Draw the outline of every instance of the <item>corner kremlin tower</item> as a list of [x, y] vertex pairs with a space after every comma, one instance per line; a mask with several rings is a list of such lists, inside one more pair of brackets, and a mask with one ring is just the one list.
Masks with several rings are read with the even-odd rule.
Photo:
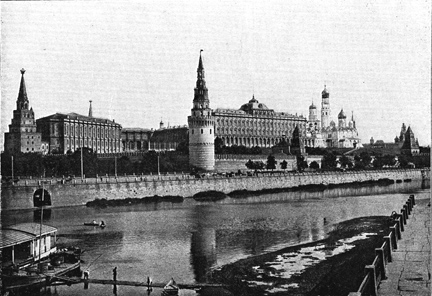
[[188, 117], [189, 133], [189, 163], [191, 167], [201, 170], [210, 171], [214, 169], [215, 162], [214, 151], [214, 131], [215, 121], [213, 117], [208, 96], [208, 90], [206, 86], [204, 69], [201, 54], [202, 50], [201, 49], [197, 73], [197, 79], [196, 86], [194, 90], [193, 108], [191, 110], [191, 116]]

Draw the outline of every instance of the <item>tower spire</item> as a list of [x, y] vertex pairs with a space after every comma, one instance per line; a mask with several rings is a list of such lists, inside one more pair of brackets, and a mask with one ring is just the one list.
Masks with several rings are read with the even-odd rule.
[[92, 112], [92, 100], [89, 100], [90, 106], [89, 105], [89, 110], [88, 117], [93, 117]]
[[24, 68], [20, 70], [22, 75], [20, 85], [19, 92], [17, 100], [17, 110], [25, 109], [29, 109], [28, 108], [29, 103], [26, 91], [25, 81], [24, 78], [24, 74], [26, 70]]

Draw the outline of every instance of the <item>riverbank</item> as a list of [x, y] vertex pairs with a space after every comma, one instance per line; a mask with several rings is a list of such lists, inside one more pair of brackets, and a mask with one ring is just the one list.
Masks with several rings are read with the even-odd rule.
[[256, 176], [207, 176], [203, 179], [188, 175], [126, 176], [110, 176], [95, 178], [64, 180], [21, 180], [13, 184], [2, 184], [1, 198], [2, 210], [30, 209], [34, 208], [37, 201], [38, 191], [43, 187], [45, 191], [44, 202], [46, 206], [58, 207], [84, 205], [96, 198], [110, 200], [117, 199], [140, 198], [156, 196], [174, 196], [191, 197], [198, 193], [206, 191], [219, 191], [225, 194], [244, 190], [253, 191], [272, 190], [279, 187], [283, 189], [310, 186], [330, 186], [344, 184], [350, 185], [354, 183], [373, 182], [382, 179], [387, 179], [396, 181], [411, 180], [430, 180], [430, 170], [420, 169], [389, 169], [387, 170], [372, 170], [337, 172], [309, 172], [305, 173], [287, 172], [277, 172]]
[[387, 232], [389, 224], [389, 216], [375, 216], [358, 218], [336, 224], [326, 239], [314, 242], [286, 248], [270, 253], [248, 258], [226, 265], [219, 270], [213, 271], [211, 275], [212, 281], [229, 285], [233, 295], [262, 295], [269, 292], [273, 295], [300, 295], [320, 295], [345, 296], [359, 287], [364, 275], [364, 266], [373, 261], [375, 255], [374, 248], [379, 247], [383, 241], [383, 237]]
[[[395, 183], [395, 180], [388, 179], [371, 180], [360, 182], [355, 182], [339, 184], [333, 184], [303, 185], [290, 188], [277, 188], [265, 189], [253, 191], [244, 189], [245, 190], [237, 190], [226, 194], [222, 192], [214, 190], [200, 192], [188, 198], [192, 198], [197, 201], [206, 202], [212, 202], [224, 199], [227, 197], [236, 198], [245, 198], [253, 196], [259, 196], [263, 194], [288, 192], [305, 191], [314, 192], [337, 188], [376, 186], [387, 186]], [[140, 198], [113, 199], [109, 200], [96, 198], [95, 200], [86, 203], [86, 206], [91, 207], [98, 207], [134, 205], [152, 202], [183, 202], [183, 197], [179, 196], [159, 196], [155, 196]]]

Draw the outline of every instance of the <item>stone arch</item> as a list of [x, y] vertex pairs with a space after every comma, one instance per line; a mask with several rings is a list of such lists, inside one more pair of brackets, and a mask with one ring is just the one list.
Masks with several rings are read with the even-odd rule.
[[46, 206], [50, 206], [52, 205], [51, 200], [51, 194], [45, 189], [40, 188], [36, 190], [33, 195], [33, 206], [36, 207]]

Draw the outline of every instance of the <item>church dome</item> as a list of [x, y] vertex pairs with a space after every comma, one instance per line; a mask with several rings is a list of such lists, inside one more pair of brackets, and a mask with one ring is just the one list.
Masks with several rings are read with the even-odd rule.
[[317, 109], [317, 107], [312, 103], [309, 107], [309, 109]]
[[340, 112], [338, 115], [338, 119], [346, 119], [346, 116], [342, 108]]
[[327, 86], [324, 86], [324, 90], [322, 92], [322, 98], [329, 98], [329, 93], [326, 87]]

